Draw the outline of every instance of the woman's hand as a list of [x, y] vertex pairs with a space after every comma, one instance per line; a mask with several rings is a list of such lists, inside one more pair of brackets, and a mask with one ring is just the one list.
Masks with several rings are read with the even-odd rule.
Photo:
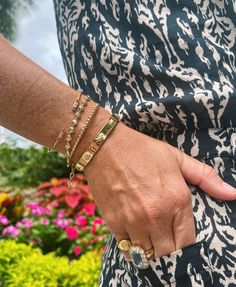
[[[198, 186], [210, 195], [219, 199], [228, 200], [236, 199], [236, 189], [223, 184], [222, 180], [213, 168], [189, 156], [168, 144], [140, 133], [127, 127], [121, 123], [119, 123], [90, 164], [86, 167], [85, 171], [91, 191], [103, 217], [118, 241], [130, 238], [132, 244], [136, 244], [147, 250], [154, 247], [156, 258], [165, 255], [195, 242], [196, 238], [191, 199], [191, 194], [185, 180]], [[126, 254], [126, 259], [130, 256]]]

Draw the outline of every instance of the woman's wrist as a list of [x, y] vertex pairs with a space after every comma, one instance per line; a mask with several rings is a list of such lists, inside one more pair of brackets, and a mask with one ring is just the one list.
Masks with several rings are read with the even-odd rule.
[[[78, 146], [75, 150], [71, 159], [71, 163], [77, 163], [80, 158], [89, 145], [92, 141], [97, 133], [109, 118], [111, 114], [103, 108], [99, 107], [95, 115], [90, 122], [89, 125], [81, 139], [81, 140]], [[73, 144], [75, 143], [78, 137], [80, 132], [83, 128], [86, 121], [91, 113], [91, 112], [95, 107], [98, 104], [90, 100], [87, 104], [84, 110], [78, 123], [78, 125], [73, 136]], [[82, 101], [86, 97], [82, 95], [81, 100]], [[65, 152], [65, 148], [63, 152], [64, 154]]]
[[[119, 122], [112, 131], [111, 133], [100, 148], [91, 161], [86, 167], [84, 171], [85, 175], [89, 177], [92, 175], [99, 174], [99, 170], [103, 169], [107, 169], [111, 165], [112, 159], [113, 157], [117, 157], [119, 156], [119, 152], [123, 150], [124, 149], [125, 141], [129, 138], [130, 130], [132, 130], [123, 124], [124, 123]], [[102, 124], [104, 125], [106, 121]]]

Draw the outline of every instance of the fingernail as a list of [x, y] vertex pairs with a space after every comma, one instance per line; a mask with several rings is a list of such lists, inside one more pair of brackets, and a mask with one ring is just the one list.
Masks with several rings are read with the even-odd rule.
[[225, 182], [222, 183], [222, 184], [225, 190], [231, 192], [235, 192], [236, 194], [236, 189], [232, 186]]

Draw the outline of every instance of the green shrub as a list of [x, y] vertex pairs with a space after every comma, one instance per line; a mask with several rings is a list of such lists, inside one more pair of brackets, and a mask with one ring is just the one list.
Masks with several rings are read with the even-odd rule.
[[1, 160], [0, 165], [0, 186], [9, 186], [21, 188], [35, 187], [41, 183], [41, 182], [48, 181], [53, 177], [65, 177], [69, 175], [69, 170], [66, 165], [65, 157], [61, 154], [56, 152], [48, 153], [47, 148], [43, 147], [38, 147], [33, 145], [27, 148], [21, 148], [14, 145], [13, 143], [9, 144], [4, 143], [0, 145], [0, 156]]
[[89, 252], [82, 256], [79, 260], [75, 260], [69, 263], [67, 258], [57, 257], [53, 254], [42, 255], [39, 251], [23, 244], [16, 243], [13, 241], [2, 241], [0, 244], [0, 278], [3, 278], [4, 286], [13, 287], [71, 287], [96, 287], [100, 270], [100, 255], [93, 251]]
[[[97, 252], [93, 251], [90, 251], [81, 256], [79, 260], [77, 261], [73, 261], [73, 270], [79, 270], [78, 274], [77, 272], [79, 284], [78, 286], [85, 287], [97, 287], [98, 285], [98, 280], [100, 272], [101, 257], [99, 256]], [[76, 284], [72, 286], [77, 286]]]
[[[9, 268], [10, 266], [14, 266], [19, 262], [25, 257], [29, 256], [32, 254], [32, 249], [31, 247], [21, 243], [17, 244], [14, 241], [8, 240], [4, 241], [0, 241], [0, 278], [5, 278], [9, 276]], [[39, 250], [34, 249], [33, 253], [38, 254], [39, 254]]]

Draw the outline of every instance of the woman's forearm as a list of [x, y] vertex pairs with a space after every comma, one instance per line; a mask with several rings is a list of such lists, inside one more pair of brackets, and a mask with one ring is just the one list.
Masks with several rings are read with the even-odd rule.
[[[0, 38], [0, 124], [5, 127], [33, 141], [48, 147], [51, 147], [62, 128], [69, 128], [73, 117], [71, 110], [72, 104], [78, 96], [78, 92], [74, 90], [50, 74], [45, 70], [33, 62], [8, 43], [1, 35]], [[76, 159], [80, 156], [91, 140], [99, 129], [108, 118], [110, 113], [102, 108], [99, 109], [80, 145], [74, 157]], [[82, 124], [87, 117], [96, 103], [91, 100], [82, 115], [81, 121], [78, 126], [77, 133], [80, 129]], [[64, 139], [58, 143], [56, 149], [61, 152], [65, 153], [65, 143]]]

